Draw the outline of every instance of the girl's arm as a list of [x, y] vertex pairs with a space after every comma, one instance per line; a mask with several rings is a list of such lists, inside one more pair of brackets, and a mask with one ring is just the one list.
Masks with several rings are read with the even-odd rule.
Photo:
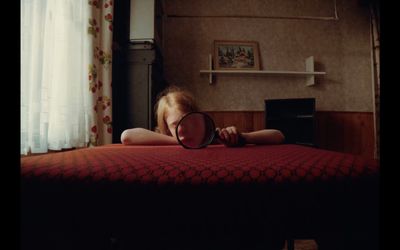
[[240, 133], [235, 126], [232, 126], [221, 129], [217, 128], [219, 136], [219, 141], [228, 146], [233, 147], [238, 146], [242, 146], [246, 144], [279, 144], [283, 143], [285, 138], [283, 134], [279, 130], [271, 129], [267, 129], [261, 130], [245, 133]]
[[246, 133], [241, 133], [242, 137], [246, 140], [246, 144], [280, 144], [284, 142], [285, 138], [282, 132], [278, 130], [272, 129], [262, 129], [264, 130], [260, 130]]
[[121, 142], [125, 145], [174, 145], [178, 144], [177, 140], [174, 137], [158, 133], [147, 129], [141, 128], [134, 128], [132, 129], [128, 129], [124, 131], [121, 135]]

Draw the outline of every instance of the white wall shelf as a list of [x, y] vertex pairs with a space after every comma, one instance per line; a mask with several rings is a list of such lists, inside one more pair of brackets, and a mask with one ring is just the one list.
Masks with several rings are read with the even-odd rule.
[[220, 74], [243, 75], [275, 75], [298, 76], [306, 76], [306, 85], [311, 86], [315, 84], [315, 75], [325, 75], [327, 72], [320, 72], [314, 71], [314, 60], [313, 56], [308, 57], [305, 61], [306, 67], [306, 71], [288, 71], [266, 70], [212, 70], [212, 57], [210, 53], [209, 58], [209, 70], [200, 70], [200, 74], [209, 74], [209, 84], [212, 84], [212, 78], [214, 74]]

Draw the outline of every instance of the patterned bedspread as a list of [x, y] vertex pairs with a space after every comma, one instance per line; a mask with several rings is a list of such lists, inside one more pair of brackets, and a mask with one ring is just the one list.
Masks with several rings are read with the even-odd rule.
[[97, 147], [21, 158], [21, 249], [231, 249], [274, 249], [274, 244], [294, 235], [299, 235], [314, 238], [340, 237], [352, 239], [363, 239], [356, 244], [372, 245], [367, 239], [376, 239], [378, 220], [379, 164], [376, 160], [363, 158], [353, 155], [297, 145], [282, 145], [248, 146], [241, 148], [228, 148], [221, 145], [212, 145], [204, 149], [190, 150], [177, 146], [124, 146], [119, 143]]
[[39, 178], [37, 179], [77, 180], [89, 182], [106, 181], [112, 182], [121, 181], [128, 183], [183, 184], [210, 184], [223, 183], [227, 184], [242, 183], [261, 183], [309, 182], [346, 179], [377, 175], [379, 171], [379, 165], [377, 161], [364, 159], [353, 155], [296, 145], [250, 146], [242, 148], [228, 148], [221, 145], [212, 145], [207, 148], [199, 150], [190, 150], [184, 149], [179, 146], [123, 146], [118, 143], [106, 146], [30, 157], [21, 158], [21, 172], [24, 179]]

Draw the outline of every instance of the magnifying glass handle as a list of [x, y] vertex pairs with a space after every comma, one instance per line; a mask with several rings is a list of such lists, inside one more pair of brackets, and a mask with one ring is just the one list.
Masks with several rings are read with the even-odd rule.
[[242, 135], [240, 132], [238, 138], [238, 142], [237, 146], [239, 147], [247, 145], [246, 144], [246, 140]]

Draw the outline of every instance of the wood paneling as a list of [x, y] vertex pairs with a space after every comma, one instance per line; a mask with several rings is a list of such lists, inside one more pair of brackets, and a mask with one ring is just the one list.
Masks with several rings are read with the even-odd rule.
[[256, 112], [252, 111], [211, 111], [207, 113], [212, 117], [217, 127], [225, 127], [235, 125], [240, 131], [247, 132], [262, 129], [264, 128], [264, 112], [260, 111]]
[[265, 128], [265, 113], [263, 112], [253, 112], [253, 130], [260, 130]]
[[[316, 111], [316, 129], [315, 133], [316, 139], [316, 143], [319, 148], [354, 154], [369, 158], [374, 158], [374, 147], [375, 143], [374, 136], [374, 124], [372, 112], [344, 112]], [[263, 111], [210, 111], [206, 112], [214, 119], [217, 127], [225, 127], [235, 125], [240, 131], [247, 132], [265, 128], [265, 119]]]
[[374, 132], [374, 121], [372, 112], [333, 112], [321, 111], [316, 113], [316, 135], [317, 145], [321, 148], [355, 154], [370, 158], [374, 158], [374, 149], [375, 145]]

